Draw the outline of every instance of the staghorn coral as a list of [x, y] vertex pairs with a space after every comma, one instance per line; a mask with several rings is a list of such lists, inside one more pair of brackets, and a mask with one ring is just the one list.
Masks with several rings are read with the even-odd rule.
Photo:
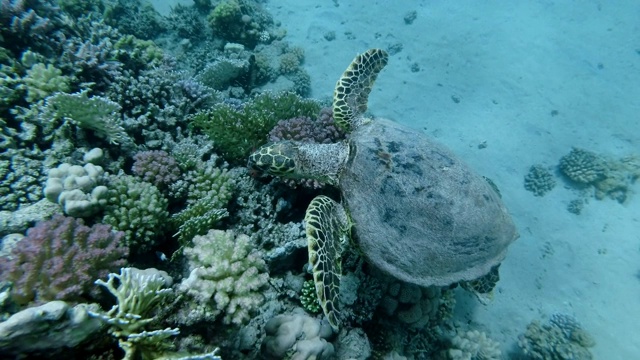
[[206, 235], [196, 236], [192, 240], [193, 246], [185, 248], [183, 252], [189, 262], [190, 276], [180, 284], [179, 289], [193, 297], [197, 303], [194, 307], [203, 306], [207, 307], [213, 316], [222, 315], [223, 323], [240, 325], [248, 320], [251, 312], [255, 310], [263, 303], [264, 299], [260, 289], [267, 283], [268, 277], [264, 260], [260, 251], [252, 250], [249, 237], [241, 234], [237, 235], [232, 231], [211, 230]]
[[168, 217], [168, 201], [154, 185], [140, 180], [132, 176], [121, 174], [108, 176], [108, 196], [102, 221], [125, 233], [124, 241], [135, 252], [144, 252], [155, 246], [166, 228]]
[[[161, 330], [147, 331], [143, 329], [154, 319], [148, 317], [150, 312], [173, 292], [163, 287], [172, 285], [172, 278], [165, 272], [151, 268], [143, 270], [132, 268], [121, 268], [119, 274], [109, 273], [107, 282], [97, 278], [95, 284], [105, 287], [117, 300], [117, 304], [112, 307], [108, 312], [89, 311], [91, 316], [101, 319], [104, 323], [111, 325], [110, 332], [119, 342], [119, 346], [125, 351], [124, 359], [133, 359], [139, 357], [143, 359], [156, 359], [160, 353], [165, 352], [171, 348], [171, 344], [165, 339], [179, 334], [179, 329], [168, 328]], [[117, 284], [113, 281], [117, 279]]]
[[139, 152], [134, 155], [134, 163], [132, 166], [132, 172], [147, 182], [151, 183], [161, 190], [167, 189], [173, 183], [177, 181], [180, 177], [180, 169], [176, 160], [165, 151], [157, 150], [143, 151]]
[[83, 220], [57, 215], [50, 220], [39, 222], [36, 226], [29, 229], [26, 235], [13, 250], [9, 258], [0, 262], [0, 271], [1, 277], [14, 283], [12, 298], [16, 303], [25, 304], [34, 301], [39, 303], [52, 300], [80, 301], [88, 295], [93, 295], [92, 284], [95, 279], [101, 277], [123, 265], [128, 254], [128, 249], [123, 243], [124, 232], [113, 232], [111, 226], [98, 224], [91, 227], [85, 226]]
[[536, 196], [543, 196], [554, 188], [557, 183], [548, 169], [541, 165], [534, 165], [530, 167], [529, 171], [525, 177], [524, 184], [525, 189], [532, 192]]

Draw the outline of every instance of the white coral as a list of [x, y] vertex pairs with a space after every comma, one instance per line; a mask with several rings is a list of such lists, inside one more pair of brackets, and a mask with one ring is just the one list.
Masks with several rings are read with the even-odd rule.
[[449, 350], [449, 357], [453, 360], [499, 360], [501, 357], [501, 351], [498, 343], [492, 339], [488, 338], [486, 334], [477, 330], [460, 332], [451, 340], [452, 346]]
[[259, 290], [268, 280], [265, 263], [260, 252], [251, 250], [250, 239], [247, 235], [236, 235], [233, 231], [211, 230], [205, 235], [193, 237], [193, 247], [184, 248], [184, 254], [189, 260], [191, 271], [190, 276], [181, 283], [180, 290], [185, 292], [192, 296], [200, 303], [208, 303], [213, 301], [215, 307], [214, 312], [216, 316], [224, 311], [223, 321], [227, 324], [231, 323], [240, 324], [249, 319], [250, 312], [262, 304], [264, 300]]

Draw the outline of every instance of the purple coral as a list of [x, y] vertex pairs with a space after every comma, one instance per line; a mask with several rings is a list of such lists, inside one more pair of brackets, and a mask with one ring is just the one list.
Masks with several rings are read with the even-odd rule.
[[28, 229], [26, 237], [19, 241], [9, 257], [0, 262], [0, 279], [13, 281], [12, 298], [17, 304], [26, 304], [32, 301], [39, 303], [54, 300], [81, 301], [88, 295], [92, 295], [95, 290], [93, 283], [96, 279], [104, 278], [110, 273], [125, 265], [125, 259], [129, 253], [129, 249], [122, 245], [123, 232], [113, 232], [110, 225], [98, 224], [88, 228], [81, 219], [56, 215], [51, 220], [39, 222], [35, 227]]
[[135, 162], [132, 167], [133, 173], [141, 178], [145, 181], [151, 183], [160, 189], [165, 189], [170, 185], [178, 180], [180, 176], [180, 170], [177, 161], [170, 155], [167, 152], [159, 150], [155, 150], [151, 151], [146, 151], [138, 152], [134, 157]]
[[345, 138], [345, 134], [336, 125], [333, 116], [331, 108], [323, 108], [316, 120], [306, 117], [301, 117], [279, 121], [277, 125], [269, 132], [269, 140], [274, 142], [284, 140], [290, 140], [314, 143], [333, 143]]

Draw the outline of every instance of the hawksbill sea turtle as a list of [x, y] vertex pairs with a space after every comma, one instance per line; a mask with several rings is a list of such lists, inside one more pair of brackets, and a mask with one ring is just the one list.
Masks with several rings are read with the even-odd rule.
[[375, 80], [388, 61], [388, 55], [384, 50], [371, 49], [355, 58], [338, 81], [334, 92], [333, 107], [335, 123], [349, 133], [347, 141], [331, 144], [315, 144], [287, 141], [268, 144], [251, 154], [248, 163], [249, 168], [273, 175], [297, 179], [316, 179], [340, 188], [341, 203], [325, 195], [316, 196], [308, 206], [305, 217], [309, 257], [318, 298], [324, 313], [334, 330], [338, 329], [340, 322], [338, 303], [341, 272], [341, 253], [352, 243], [370, 264], [397, 279], [421, 286], [446, 286], [460, 282], [472, 290], [485, 293], [491, 290], [497, 280], [497, 268], [506, 255], [508, 245], [518, 237], [515, 226], [494, 186], [474, 172], [448, 149], [415, 130], [388, 120], [365, 118], [368, 97]]

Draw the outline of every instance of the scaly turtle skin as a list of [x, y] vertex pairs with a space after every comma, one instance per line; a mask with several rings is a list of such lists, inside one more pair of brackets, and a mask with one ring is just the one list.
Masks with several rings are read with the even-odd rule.
[[475, 173], [444, 146], [433, 141], [417, 131], [383, 119], [370, 120], [362, 116], [367, 108], [367, 98], [378, 74], [388, 62], [388, 55], [384, 50], [372, 49], [356, 57], [338, 81], [334, 93], [334, 118], [339, 126], [350, 132], [348, 140], [334, 144], [311, 144], [288, 141], [265, 145], [249, 157], [249, 167], [269, 174], [291, 178], [313, 178], [336, 186], [341, 190], [342, 204], [326, 196], [315, 197], [308, 207], [305, 218], [310, 263], [312, 267], [316, 291], [323, 310], [332, 327], [337, 330], [340, 322], [338, 304], [341, 269], [341, 255], [350, 238], [370, 264], [400, 280], [422, 286], [445, 286], [460, 282], [477, 293], [490, 292], [498, 278], [497, 268], [506, 255], [508, 245], [518, 237], [515, 227], [499, 196], [489, 183]]

